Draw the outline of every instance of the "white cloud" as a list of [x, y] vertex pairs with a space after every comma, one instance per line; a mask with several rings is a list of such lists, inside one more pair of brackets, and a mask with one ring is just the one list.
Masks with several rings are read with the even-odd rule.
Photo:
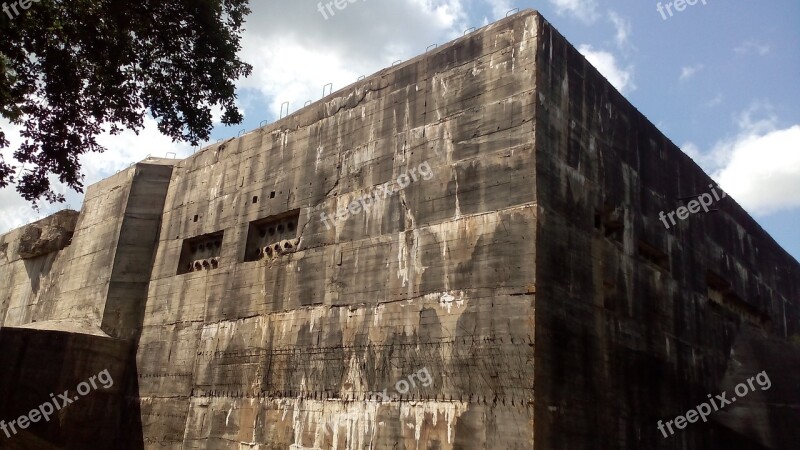
[[715, 97], [704, 103], [701, 105], [708, 108], [712, 108], [717, 106], [723, 103], [724, 99], [725, 99], [723, 94], [719, 93], [715, 96]]
[[769, 53], [771, 49], [769, 45], [758, 42], [753, 40], [749, 40], [744, 42], [733, 50], [738, 54], [744, 54], [755, 53], [759, 55], [763, 56]]
[[[9, 230], [40, 219], [44, 217], [50, 213], [49, 205], [41, 205], [40, 211], [35, 211], [28, 202], [22, 199], [15, 189], [14, 185], [9, 185], [8, 187], [0, 189], [0, 234]], [[6, 163], [20, 167], [19, 163], [12, 158], [13, 151], [18, 148], [22, 141], [20, 135], [21, 127], [13, 125], [3, 118], [0, 118], [0, 129], [2, 129], [10, 143], [9, 147], [2, 149], [2, 154]], [[56, 190], [58, 193], [67, 194], [61, 185], [56, 185]], [[53, 212], [62, 208], [56, 208]]]
[[[461, 0], [402, 0], [362, 2], [351, 3], [326, 19], [317, 9], [317, 3], [289, 2], [282, 0], [251, 2], [252, 13], [248, 18], [242, 44], [242, 59], [254, 65], [253, 76], [239, 82], [239, 87], [254, 89], [269, 105], [273, 116], [278, 116], [282, 102], [289, 101], [291, 111], [299, 109], [307, 101], [321, 98], [324, 84], [332, 83], [335, 91], [355, 81], [359, 75], [368, 75], [391, 65], [394, 61], [407, 59], [423, 52], [431, 44], [446, 42], [461, 35], [466, 27], [467, 19]], [[495, 10], [505, 8], [505, 2], [494, 0]]]
[[704, 69], [704, 64], [697, 64], [690, 66], [684, 66], [681, 70], [680, 81], [686, 81], [691, 78], [700, 71]]
[[736, 139], [729, 143], [727, 163], [724, 167], [714, 173], [714, 177], [726, 192], [730, 193], [744, 208], [753, 213], [763, 215], [800, 207], [800, 131], [800, 124], [783, 129], [774, 129], [769, 131], [745, 130]]
[[[82, 172], [84, 176], [84, 189], [93, 184], [136, 162], [143, 160], [149, 155], [155, 157], [165, 157], [168, 152], [174, 152], [178, 158], [185, 158], [193, 152], [188, 144], [173, 143], [170, 138], [161, 134], [154, 119], [147, 117], [144, 121], [144, 129], [137, 135], [129, 130], [115, 136], [105, 133], [97, 137], [98, 143], [106, 147], [106, 152], [86, 154], [81, 157]], [[54, 191], [65, 195], [67, 201], [63, 204], [51, 204], [40, 202], [38, 211], [34, 210], [30, 203], [22, 199], [13, 186], [0, 189], [0, 233], [40, 219], [65, 208], [80, 209], [84, 195], [68, 189], [55, 179], [50, 178]], [[0, 119], [0, 126], [6, 133], [11, 143], [10, 149], [4, 149], [3, 153], [7, 162], [13, 162], [8, 157], [20, 143], [19, 129]]]
[[625, 19], [614, 11], [609, 11], [608, 15], [609, 19], [613, 24], [616, 30], [615, 40], [619, 48], [624, 49], [630, 46], [629, 40], [632, 30], [631, 22]]
[[494, 20], [498, 20], [504, 18], [513, 8], [512, 4], [510, 0], [483, 0], [492, 8], [492, 15]]
[[771, 114], [769, 105], [756, 104], [737, 117], [738, 132], [735, 136], [718, 141], [709, 152], [701, 153], [695, 144], [688, 143], [683, 146], [683, 150], [707, 171], [721, 186], [728, 193], [748, 211], [756, 215], [765, 215], [800, 207], [800, 128], [800, 124], [782, 128], [777, 127], [777, 118]]
[[106, 152], [86, 154], [81, 160], [83, 173], [86, 177], [87, 185], [96, 182], [149, 156], [165, 158], [169, 152], [175, 153], [178, 158], [184, 158], [192, 154], [192, 147], [188, 144], [172, 142], [171, 138], [161, 134], [154, 119], [147, 117], [144, 121], [144, 129], [137, 135], [131, 131], [127, 131], [115, 136], [105, 133], [97, 138], [98, 142], [106, 148]]
[[633, 82], [633, 67], [621, 68], [614, 55], [608, 52], [600, 50], [594, 50], [592, 46], [588, 45], [581, 45], [578, 49], [595, 68], [616, 88], [622, 93], [626, 93], [635, 90], [635, 86]]
[[550, 0], [550, 2], [555, 8], [558, 15], [571, 15], [586, 23], [594, 23], [600, 16], [598, 12], [598, 6], [596, 0]]
[[687, 142], [680, 146], [681, 150], [686, 154], [692, 159], [700, 164], [700, 161], [702, 161], [703, 157], [699, 147], [695, 143], [691, 142]]

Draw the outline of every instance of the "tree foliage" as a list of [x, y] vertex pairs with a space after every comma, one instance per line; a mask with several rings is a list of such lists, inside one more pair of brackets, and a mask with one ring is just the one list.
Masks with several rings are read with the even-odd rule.
[[[0, 11], [0, 116], [22, 129], [22, 144], [12, 149], [6, 135], [0, 128], [0, 149], [12, 150], [14, 159], [24, 166], [16, 167], [0, 156], [0, 188], [13, 184], [25, 200], [63, 201], [63, 197], [52, 190], [48, 177], [52, 175], [75, 190], [83, 191], [80, 156], [86, 153], [104, 151], [95, 138], [105, 130], [117, 135], [126, 128], [139, 132], [147, 113], [156, 119], [160, 131], [175, 141], [187, 141], [194, 145], [209, 138], [212, 127], [211, 107], [222, 107], [224, 124], [240, 123], [243, 118], [235, 104], [235, 80], [250, 75], [252, 67], [237, 58], [244, 18], [250, 12], [247, 0], [1, 0], [14, 5], [19, 13]], [[30, 6], [23, 10], [19, 2]]]

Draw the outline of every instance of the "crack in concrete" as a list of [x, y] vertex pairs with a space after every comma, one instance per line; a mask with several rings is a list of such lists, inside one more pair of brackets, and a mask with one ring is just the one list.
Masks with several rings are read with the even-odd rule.
[[[378, 92], [385, 89], [389, 87], [388, 83], [386, 86], [375, 89], [369, 88], [365, 88], [363, 95], [356, 102], [352, 107], [348, 107], [347, 101], [343, 100], [341, 105], [330, 116], [334, 116], [343, 110], [355, 108], [361, 104], [365, 99], [369, 93], [374, 92]], [[341, 99], [344, 97], [339, 97], [336, 99]]]

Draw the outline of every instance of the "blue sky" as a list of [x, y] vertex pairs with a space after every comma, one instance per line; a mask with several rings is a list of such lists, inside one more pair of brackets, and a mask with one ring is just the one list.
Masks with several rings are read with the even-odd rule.
[[[283, 101], [289, 101], [291, 112], [300, 108], [306, 100], [319, 100], [324, 84], [331, 82], [336, 90], [397, 60], [414, 57], [431, 44], [448, 42], [473, 26], [479, 27], [505, 15], [512, 8], [537, 9], [574, 45], [646, 116], [718, 181], [784, 248], [800, 260], [800, 58], [800, 1], [788, 0], [698, 0], [695, 4], [664, 19], [653, 0], [358, 0], [326, 18], [319, 11], [319, 0], [251, 0], [252, 13], [244, 36], [242, 58], [254, 65], [254, 76], [239, 82], [239, 102], [247, 118], [241, 126], [215, 128], [212, 141], [256, 128], [262, 120], [275, 121]], [[102, 155], [91, 155], [83, 162], [87, 185], [97, 181], [150, 154], [160, 156], [175, 151], [181, 158], [192, 153], [191, 147], [171, 142], [159, 134], [150, 120], [139, 137], [129, 133], [99, 140], [110, 150]], [[0, 190], [0, 233], [60, 208], [46, 205], [36, 214], [11, 189]], [[70, 206], [78, 209], [83, 195], [67, 193]]]

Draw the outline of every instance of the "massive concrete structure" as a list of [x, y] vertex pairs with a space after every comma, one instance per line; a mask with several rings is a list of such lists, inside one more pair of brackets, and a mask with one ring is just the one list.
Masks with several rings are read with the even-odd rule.
[[[710, 178], [627, 102], [536, 12], [524, 11], [406, 62], [364, 79], [276, 123], [207, 148], [182, 161], [147, 159], [89, 188], [80, 216], [67, 212], [0, 236], [0, 419], [11, 420], [106, 368], [115, 380], [114, 387], [97, 389], [57, 413], [58, 420], [36, 423], [0, 443], [13, 448], [332, 449], [533, 449], [601, 448], [726, 449], [789, 448], [799, 440], [800, 404], [800, 267], [730, 197], [666, 230], [658, 212], [673, 210], [709, 190]], [[752, 392], [706, 419], [678, 428], [673, 418], [750, 379]], [[670, 422], [671, 436], [656, 428], [659, 421]], [[750, 378], [764, 371], [770, 388]]]

